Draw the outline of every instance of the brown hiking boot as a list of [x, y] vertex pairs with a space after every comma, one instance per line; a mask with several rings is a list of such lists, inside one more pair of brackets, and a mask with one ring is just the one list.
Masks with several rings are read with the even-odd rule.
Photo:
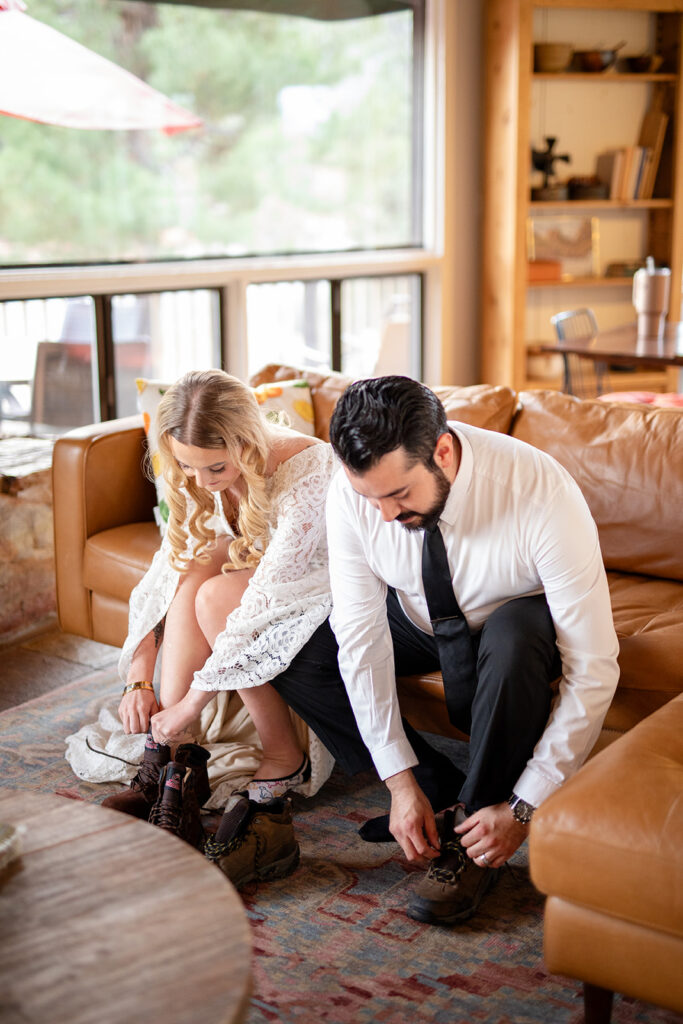
[[294, 871], [299, 861], [300, 849], [294, 833], [290, 800], [278, 798], [266, 803], [256, 803], [242, 793], [235, 793], [230, 798], [215, 837], [207, 839], [204, 851], [206, 857], [218, 866], [237, 889], [254, 880], [271, 880], [284, 877]]
[[193, 785], [197, 801], [200, 808], [208, 801], [211, 794], [207, 768], [207, 763], [210, 757], [210, 753], [197, 743], [185, 743], [178, 745], [174, 760], [192, 769]]
[[413, 892], [411, 901], [407, 909], [408, 916], [422, 922], [432, 924], [450, 924], [466, 920], [476, 912], [485, 894], [498, 881], [499, 869], [480, 868], [467, 854], [454, 827], [466, 818], [464, 811], [461, 806], [454, 811], [450, 809], [444, 812], [441, 834], [440, 856], [431, 862], [426, 874]]
[[170, 760], [171, 748], [167, 745], [156, 744], [150, 731], [147, 736], [143, 760], [136, 775], [131, 781], [128, 789], [122, 792], [108, 797], [102, 802], [102, 806], [128, 814], [147, 821], [152, 806], [157, 798], [160, 774], [162, 769]]
[[197, 796], [195, 771], [184, 763], [176, 759], [168, 763], [161, 772], [158, 787], [158, 796], [149, 813], [148, 822], [172, 833], [202, 851], [205, 838], [200, 815], [200, 804]]

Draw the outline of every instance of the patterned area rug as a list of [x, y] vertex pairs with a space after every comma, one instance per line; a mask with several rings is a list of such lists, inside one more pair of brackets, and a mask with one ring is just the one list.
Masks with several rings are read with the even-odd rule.
[[[368, 773], [351, 780], [337, 770], [313, 799], [295, 798], [296, 828], [302, 851], [301, 865], [289, 879], [250, 885], [242, 893], [254, 934], [254, 992], [246, 1024], [358, 1024], [432, 1022], [436, 1024], [533, 1024], [578, 1024], [583, 1018], [580, 984], [546, 973], [542, 957], [542, 899], [529, 880], [526, 846], [519, 850], [473, 921], [452, 929], [433, 928], [410, 920], [404, 911], [408, 891], [418, 880], [419, 870], [407, 865], [397, 844], [369, 845], [358, 838], [357, 829], [366, 818], [387, 810], [386, 788]], [[5, 787], [33, 789], [100, 802], [113, 788], [76, 779], [63, 757], [64, 737], [96, 717], [101, 702], [118, 692], [119, 683], [111, 669], [0, 714], [0, 778]], [[615, 1024], [680, 1024], [681, 1016], [617, 996], [612, 1019]], [[457, 759], [463, 750], [439, 743]]]

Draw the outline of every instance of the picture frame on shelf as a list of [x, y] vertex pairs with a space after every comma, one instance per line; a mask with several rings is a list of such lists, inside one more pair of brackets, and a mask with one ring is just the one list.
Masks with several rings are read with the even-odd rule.
[[534, 263], [546, 265], [551, 264], [556, 266], [557, 280], [562, 281], [599, 276], [599, 221], [597, 217], [567, 214], [563, 215], [534, 215], [527, 218], [527, 256], [531, 271]]

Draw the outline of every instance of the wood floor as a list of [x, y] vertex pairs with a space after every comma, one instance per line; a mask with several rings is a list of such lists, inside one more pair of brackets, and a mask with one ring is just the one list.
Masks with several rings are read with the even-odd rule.
[[63, 633], [56, 628], [37, 636], [0, 648], [0, 711], [4, 710], [89, 675], [94, 671], [110, 667], [115, 670], [121, 649]]

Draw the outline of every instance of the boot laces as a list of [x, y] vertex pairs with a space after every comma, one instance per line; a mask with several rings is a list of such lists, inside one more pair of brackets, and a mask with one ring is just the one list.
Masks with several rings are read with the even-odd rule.
[[243, 843], [245, 839], [245, 835], [241, 834], [234, 837], [227, 842], [218, 840], [214, 837], [207, 838], [204, 848], [204, 854], [210, 861], [215, 861], [239, 848]]
[[152, 787], [155, 791], [158, 786], [160, 772], [160, 768], [159, 764], [149, 761], [143, 760], [140, 764], [137, 773], [130, 783], [130, 788], [145, 791], [148, 787]]
[[181, 806], [166, 806], [161, 799], [153, 806], [148, 819], [150, 823], [162, 828], [176, 833], [180, 831], [181, 813]]
[[462, 846], [460, 838], [453, 830], [455, 819], [454, 811], [445, 811], [439, 857], [430, 862], [427, 877], [440, 883], [455, 885], [458, 877], [467, 866], [469, 859]]

